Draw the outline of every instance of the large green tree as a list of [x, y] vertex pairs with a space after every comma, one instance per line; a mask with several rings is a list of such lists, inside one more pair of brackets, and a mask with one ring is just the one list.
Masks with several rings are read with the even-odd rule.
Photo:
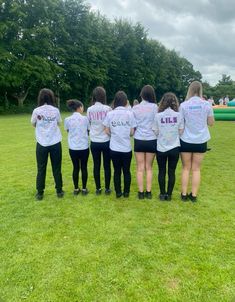
[[88, 106], [92, 89], [98, 85], [102, 85], [106, 88], [109, 100], [111, 101], [116, 91], [123, 88], [131, 99], [136, 98], [139, 94], [141, 87], [146, 84], [150, 84], [155, 87], [159, 99], [164, 92], [171, 90], [179, 96], [183, 97], [189, 82], [195, 79], [201, 79], [200, 73], [195, 71], [191, 63], [174, 51], [170, 51], [157, 41], [149, 39], [146, 31], [141, 24], [133, 24], [125, 20], [120, 19], [112, 22], [100, 14], [91, 12], [89, 6], [82, 0], [0, 0], [0, 97], [7, 108], [12, 101], [22, 107], [26, 99], [35, 102], [38, 90], [46, 86], [54, 90], [57, 96], [64, 100], [71, 97], [78, 97]]

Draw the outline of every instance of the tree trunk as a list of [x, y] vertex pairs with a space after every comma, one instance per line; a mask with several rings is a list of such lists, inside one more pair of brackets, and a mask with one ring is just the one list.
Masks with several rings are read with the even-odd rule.
[[25, 99], [27, 98], [29, 91], [29, 87], [26, 91], [25, 93], [23, 90], [23, 92], [17, 95], [17, 93], [15, 96], [18, 102], [18, 106], [21, 107], [23, 107]]
[[58, 108], [60, 108], [60, 94], [58, 90], [56, 94], [57, 104]]
[[19, 97], [17, 98], [18, 102], [18, 106], [22, 108], [23, 107], [25, 98], [21, 97]]
[[9, 108], [9, 101], [7, 96], [7, 92], [5, 92], [4, 99], [4, 106], [5, 110], [8, 110]]

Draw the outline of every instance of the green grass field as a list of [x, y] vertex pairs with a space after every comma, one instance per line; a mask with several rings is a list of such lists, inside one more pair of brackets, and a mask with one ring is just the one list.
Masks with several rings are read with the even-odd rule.
[[0, 243], [0, 301], [8, 302], [19, 301], [41, 302], [110, 301], [177, 301], [181, 302], [202, 301], [208, 302], [235, 301], [235, 189], [234, 185], [235, 157], [235, 122], [219, 122], [211, 129], [212, 139], [208, 145], [213, 149], [206, 155], [202, 171], [202, 181], [198, 204], [184, 203], [179, 200], [180, 187], [179, 180], [181, 166], [180, 162], [177, 171], [177, 181], [172, 202], [158, 202], [157, 167], [154, 162], [153, 200], [138, 201], [136, 197], [135, 160], [132, 161], [132, 180], [131, 195], [129, 199], [116, 200], [114, 193], [109, 197], [102, 195], [98, 197], [94, 195], [95, 187], [92, 175], [92, 161], [90, 155], [89, 164], [89, 178], [88, 187], [90, 194], [84, 197], [80, 196], [74, 197], [71, 176], [72, 167], [68, 153], [66, 134], [63, 130], [63, 173], [65, 196], [62, 200], [56, 198], [50, 164], [48, 168], [45, 197], [41, 203], [34, 200], [36, 169], [34, 131], [30, 124], [30, 115], [0, 117]]

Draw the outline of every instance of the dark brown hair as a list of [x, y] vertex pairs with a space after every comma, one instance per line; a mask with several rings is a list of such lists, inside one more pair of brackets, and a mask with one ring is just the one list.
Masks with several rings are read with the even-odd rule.
[[158, 112], [163, 112], [165, 109], [170, 108], [175, 111], [178, 112], [179, 110], [179, 102], [175, 94], [170, 92], [169, 93], [165, 93], [162, 98], [159, 105]]
[[156, 97], [154, 89], [151, 85], [145, 85], [142, 89], [140, 95], [142, 99], [151, 103], [156, 103]]
[[127, 101], [128, 99], [126, 93], [123, 91], [119, 91], [115, 94], [114, 101], [114, 108], [119, 107], [117, 106], [121, 106], [125, 107], [127, 105]]
[[70, 110], [75, 111], [79, 108], [83, 107], [83, 103], [78, 100], [74, 99], [69, 100], [67, 102], [67, 106]]
[[93, 91], [92, 95], [92, 99], [93, 105], [95, 102], [99, 102], [103, 104], [106, 104], [106, 92], [104, 88], [100, 86], [96, 87]]
[[40, 90], [38, 96], [38, 106], [41, 106], [45, 104], [50, 105], [57, 107], [57, 104], [55, 96], [52, 90], [45, 88], [44, 88]]

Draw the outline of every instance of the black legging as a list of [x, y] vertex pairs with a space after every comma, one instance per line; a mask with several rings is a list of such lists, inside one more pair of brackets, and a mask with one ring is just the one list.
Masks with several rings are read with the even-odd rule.
[[74, 186], [75, 189], [78, 189], [79, 177], [79, 173], [81, 167], [82, 179], [82, 188], [85, 189], [86, 189], [88, 175], [87, 166], [89, 154], [89, 149], [81, 150], [73, 150], [69, 149], [69, 153], [73, 164], [73, 174], [72, 174]]
[[124, 182], [124, 193], [128, 193], [130, 192], [131, 178], [130, 167], [132, 156], [132, 152], [120, 152], [112, 151], [111, 149], [110, 153], [113, 164], [114, 170], [114, 183], [115, 191], [117, 194], [122, 193], [121, 186], [121, 174], [123, 170]]
[[[157, 161], [159, 169], [158, 178], [159, 185], [161, 194], [166, 194], [171, 195], [175, 184], [175, 172], [179, 158], [179, 148], [175, 148], [165, 152], [161, 152], [157, 151]], [[166, 177], [166, 170], [167, 160], [168, 162], [168, 181], [167, 192], [166, 189], [166, 183], [165, 179]]]
[[110, 156], [109, 141], [103, 143], [91, 142], [91, 151], [93, 159], [93, 173], [97, 190], [101, 188], [100, 176], [101, 160], [101, 152], [103, 155], [103, 164], [105, 180], [105, 189], [110, 189], [111, 169]]

